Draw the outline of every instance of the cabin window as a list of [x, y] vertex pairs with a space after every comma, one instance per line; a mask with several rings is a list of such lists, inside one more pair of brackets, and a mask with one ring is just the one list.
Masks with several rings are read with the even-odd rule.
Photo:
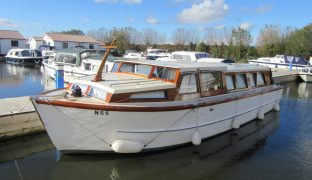
[[209, 58], [209, 54], [205, 53], [199, 53], [195, 54], [196, 59]]
[[62, 47], [63, 49], [67, 49], [68, 47], [68, 43], [62, 43]]
[[135, 73], [138, 74], [142, 75], [147, 76], [150, 74], [152, 66], [146, 65], [137, 64], [136, 66], [135, 64]]
[[86, 71], [87, 70], [90, 71], [91, 69], [91, 63], [84, 63], [84, 67]]
[[145, 92], [132, 94], [130, 97], [130, 99], [152, 99], [150, 98], [155, 99], [162, 99], [166, 98], [166, 96], [165, 91], [156, 91], [152, 92]]
[[94, 49], [94, 44], [89, 44], [89, 49]]
[[236, 77], [236, 88], [238, 89], [247, 88], [247, 81], [246, 74], [237, 74]]
[[93, 86], [88, 94], [88, 96], [91, 96], [99, 99], [106, 100], [107, 92], [101, 89], [94, 87]]
[[129, 72], [134, 73], [134, 68], [135, 70], [134, 64], [130, 64], [124, 63], [121, 65], [120, 72]]
[[57, 62], [60, 62], [70, 64], [76, 64], [76, 56], [68, 54], [62, 54], [57, 57]]
[[255, 79], [256, 76], [255, 75], [257, 74], [253, 73], [248, 73], [248, 76], [250, 84], [251, 87], [255, 87], [256, 85], [256, 77]]
[[27, 50], [23, 50], [22, 52], [21, 50], [21, 55], [24, 57], [30, 57], [31, 55], [29, 51]]
[[169, 80], [175, 80], [176, 74], [176, 69], [166, 68], [168, 67], [155, 67], [154, 71], [152, 76], [156, 78], [159, 78]]
[[191, 57], [188, 55], [181, 55], [175, 54], [172, 56], [172, 60], [173, 59], [180, 61], [191, 61]]
[[206, 73], [201, 73], [200, 78], [201, 76], [201, 90], [204, 91], [208, 91], [217, 90], [221, 89], [223, 84], [222, 83], [221, 72], [204, 72]]
[[116, 62], [116, 64], [115, 62], [111, 71], [112, 72], [117, 72], [118, 70], [118, 69], [120, 62]]
[[256, 82], [257, 86], [260, 86], [265, 85], [264, 74], [261, 72], [257, 72], [257, 77]]
[[18, 47], [18, 41], [16, 40], [11, 40], [11, 47]]
[[227, 90], [234, 90], [235, 88], [234, 83], [234, 79], [232, 75], [227, 75], [226, 78]]
[[182, 81], [180, 86], [179, 93], [179, 94], [190, 93], [195, 93], [197, 92], [197, 88], [196, 75], [194, 74], [185, 74], [187, 75], [183, 75]]

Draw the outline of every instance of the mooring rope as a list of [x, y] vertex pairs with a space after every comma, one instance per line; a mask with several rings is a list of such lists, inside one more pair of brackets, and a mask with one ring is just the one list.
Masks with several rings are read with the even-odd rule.
[[195, 113], [194, 108], [192, 108], [179, 118], [176, 120], [165, 129], [149, 141], [144, 145], [145, 147], [151, 143], [160, 136], [164, 133], [175, 124], [181, 120], [187, 115], [191, 112], [194, 111]]

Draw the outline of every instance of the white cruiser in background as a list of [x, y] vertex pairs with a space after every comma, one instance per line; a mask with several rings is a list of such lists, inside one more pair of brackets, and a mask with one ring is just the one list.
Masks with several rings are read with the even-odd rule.
[[142, 54], [135, 50], [126, 50], [125, 54], [124, 54], [123, 58], [130, 59], [142, 59], [143, 58]]
[[217, 58], [211, 58], [209, 53], [204, 52], [186, 51], [175, 51], [171, 53], [169, 57], [158, 58], [155, 60], [160, 61], [171, 61], [190, 62], [203, 62], [220, 63], [235, 63], [235, 61], [229, 59]]
[[42, 60], [42, 56], [41, 52], [37, 50], [23, 49], [11, 49], [7, 54], [5, 57], [6, 61], [6, 63], [12, 64], [27, 65], [40, 65], [40, 64]]
[[[67, 82], [72, 79], [76, 79], [79, 77], [90, 75], [95, 75], [101, 63], [101, 61], [105, 53], [97, 50], [81, 49], [68, 49], [66, 50], [61, 50], [56, 52], [54, 57], [46, 59], [42, 62], [43, 70], [47, 76], [52, 77], [50, 78], [55, 78], [55, 65], [60, 64], [64, 65], [64, 81]], [[113, 65], [113, 62], [116, 58], [109, 56], [107, 60], [105, 65], [104, 72], [107, 72], [111, 70]]]
[[146, 54], [145, 57], [147, 60], [156, 60], [158, 58], [167, 57], [171, 54], [167, 52], [169, 51], [164, 49], [159, 49], [147, 48]]
[[301, 69], [306, 67], [308, 63], [303, 57], [290, 56], [282, 55], [277, 55], [274, 57], [263, 57], [256, 59], [252, 60], [248, 60], [249, 64], [253, 64], [267, 66], [272, 68], [276, 68]]

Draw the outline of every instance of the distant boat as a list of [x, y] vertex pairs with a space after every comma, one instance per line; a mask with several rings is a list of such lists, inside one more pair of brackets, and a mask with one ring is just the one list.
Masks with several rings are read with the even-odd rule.
[[249, 64], [253, 64], [267, 66], [273, 68], [285, 68], [300, 69], [305, 68], [308, 63], [303, 57], [290, 56], [282, 55], [277, 55], [274, 57], [263, 57], [256, 59], [252, 60], [248, 60]]
[[[76, 79], [79, 77], [90, 75], [95, 75], [101, 63], [101, 61], [105, 53], [102, 51], [86, 49], [68, 49], [66, 50], [60, 50], [55, 53], [55, 57], [43, 60], [42, 64], [43, 66], [43, 70], [47, 76], [52, 77], [50, 78], [55, 78], [55, 65], [58, 64], [64, 65], [64, 81], [68, 82], [68, 81], [72, 79]], [[113, 65], [114, 57], [108, 57], [108, 61], [107, 59], [104, 70], [106, 72], [110, 71]]]
[[41, 52], [37, 50], [23, 49], [11, 49], [7, 54], [5, 57], [6, 61], [6, 63], [24, 65], [33, 65], [40, 64], [42, 60], [42, 56]]
[[164, 49], [159, 49], [147, 48], [146, 54], [145, 56], [147, 60], [156, 60], [158, 58], [167, 57], [171, 54], [169, 53], [168, 52], [168, 51]]
[[127, 50], [124, 55], [123, 58], [132, 59], [143, 59], [143, 58], [142, 54], [135, 50]]
[[155, 60], [160, 61], [171, 61], [190, 62], [203, 62], [220, 63], [235, 63], [235, 61], [229, 59], [217, 58], [212, 58], [209, 53], [204, 52], [188, 51], [175, 51], [171, 53], [169, 57], [164, 57], [158, 58]]

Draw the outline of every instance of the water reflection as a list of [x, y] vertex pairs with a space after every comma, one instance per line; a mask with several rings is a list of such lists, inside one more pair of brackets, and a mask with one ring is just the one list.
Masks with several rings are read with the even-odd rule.
[[205, 141], [199, 146], [191, 146], [182, 147], [168, 151], [135, 155], [86, 155], [72, 156], [66, 155], [62, 157], [52, 175], [52, 179], [66, 179], [69, 177], [72, 179], [176, 179], [217, 178], [221, 175], [220, 172], [226, 167], [248, 158], [265, 146], [267, 137], [279, 126], [279, 118], [277, 113], [271, 112], [265, 116], [265, 120], [261, 121], [254, 121], [237, 130], [229, 132]]
[[27, 66], [8, 64], [1, 62], [0, 63], [0, 99], [5, 98], [35, 95], [43, 92], [48, 90], [55, 89], [55, 81], [47, 76], [41, 72], [41, 66]]
[[57, 163], [57, 155], [55, 149], [46, 133], [42, 133], [40, 134], [34, 135], [0, 142], [0, 175], [1, 179], [50, 179], [51, 173], [55, 167]]
[[312, 83], [311, 83], [302, 82], [298, 84], [298, 97], [305, 98], [307, 98], [312, 97]]
[[36, 66], [37, 67], [29, 66], [19, 66], [10, 64], [0, 63], [0, 98], [7, 98], [11, 97], [24, 96], [36, 94], [42, 92], [43, 88], [40, 83], [41, 77], [40, 67]]

